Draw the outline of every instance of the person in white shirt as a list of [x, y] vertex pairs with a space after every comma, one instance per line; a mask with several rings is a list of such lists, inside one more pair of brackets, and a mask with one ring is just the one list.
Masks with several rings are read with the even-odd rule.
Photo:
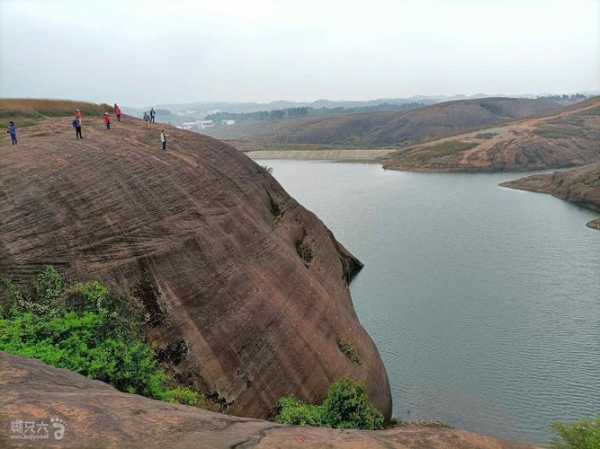
[[162, 150], [166, 151], [167, 141], [167, 136], [164, 129], [161, 131], [160, 137], [161, 145]]

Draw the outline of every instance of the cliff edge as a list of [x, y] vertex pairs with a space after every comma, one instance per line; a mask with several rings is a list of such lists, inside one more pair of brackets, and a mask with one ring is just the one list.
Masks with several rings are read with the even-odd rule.
[[[70, 118], [47, 119], [19, 130], [19, 145], [12, 146], [3, 139], [0, 150], [0, 275], [23, 282], [50, 264], [72, 279], [102, 279], [118, 292], [133, 293], [142, 300], [148, 318], [147, 339], [179, 382], [199, 388], [222, 412], [264, 419], [272, 414], [280, 396], [291, 393], [308, 402], [322, 400], [329, 385], [342, 376], [364, 383], [372, 403], [389, 419], [391, 412], [391, 397], [387, 374], [374, 343], [357, 319], [347, 285], [361, 266], [314, 214], [301, 207], [264, 169], [225, 143], [194, 133], [164, 126], [168, 135], [168, 152], [160, 151], [160, 124], [148, 130], [140, 120], [127, 117], [107, 131], [99, 118], [83, 118], [83, 140], [76, 140]], [[349, 345], [355, 353], [352, 361], [340, 348]]]
[[[410, 425], [381, 431], [343, 431], [321, 428], [285, 426], [266, 421], [233, 417], [186, 406], [170, 404], [119, 392], [107, 384], [89, 379], [72, 372], [47, 366], [36, 360], [13, 357], [0, 351], [0, 446], [7, 449], [18, 448], [110, 449], [115, 448], [140, 449], [274, 449], [279, 448], [328, 449], [535, 449], [530, 446], [513, 444], [464, 431], [442, 428]], [[16, 439], [27, 432], [19, 432], [18, 421], [49, 425], [47, 439]]]

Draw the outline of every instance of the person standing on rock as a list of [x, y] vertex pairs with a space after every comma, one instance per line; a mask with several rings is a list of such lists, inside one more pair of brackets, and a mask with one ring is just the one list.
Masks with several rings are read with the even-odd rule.
[[150, 113], [150, 123], [155, 123], [155, 118], [156, 112], [152, 106]]
[[111, 122], [110, 117], [107, 111], [106, 113], [105, 111], [104, 116], [104, 122], [106, 126], [106, 127], [109, 131], [111, 128]]
[[72, 123], [72, 125], [76, 132], [76, 139], [83, 139], [82, 134], [81, 122], [79, 119], [75, 118]]
[[150, 124], [150, 117], [148, 113], [148, 112], [145, 111], [144, 114], [143, 119], [145, 123], [146, 128], [149, 128]]
[[14, 121], [10, 121], [8, 126], [7, 133], [10, 134], [11, 141], [12, 145], [17, 145], [17, 130], [16, 125]]
[[167, 149], [167, 136], [164, 129], [162, 130], [161, 131], [160, 137], [161, 145], [161, 149], [164, 151], [168, 150]]
[[118, 104], [115, 103], [114, 106], [114, 112], [117, 118], [117, 121], [121, 122], [121, 115], [122, 113], [120, 108]]

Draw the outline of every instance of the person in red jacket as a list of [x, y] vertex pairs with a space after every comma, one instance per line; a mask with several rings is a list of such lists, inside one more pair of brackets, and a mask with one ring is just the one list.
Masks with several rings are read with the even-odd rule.
[[110, 117], [107, 111], [106, 113], [105, 111], [104, 116], [104, 122], [106, 126], [106, 127], [109, 131], [111, 128], [111, 122]]
[[121, 120], [121, 110], [118, 104], [115, 103], [114, 106], [114, 112], [116, 116], [118, 121], [120, 122]]

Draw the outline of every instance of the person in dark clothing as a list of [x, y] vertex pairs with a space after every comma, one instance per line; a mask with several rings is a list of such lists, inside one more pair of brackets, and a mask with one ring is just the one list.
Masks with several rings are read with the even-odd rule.
[[15, 124], [14, 121], [10, 121], [9, 124], [7, 131], [10, 134], [12, 146], [17, 144], [17, 129]]
[[76, 132], [76, 139], [83, 139], [82, 134], [81, 120], [77, 118], [74, 121], [73, 119], [72, 125]]
[[150, 113], [150, 121], [151, 123], [155, 123], [155, 118], [156, 112], [152, 106]]

